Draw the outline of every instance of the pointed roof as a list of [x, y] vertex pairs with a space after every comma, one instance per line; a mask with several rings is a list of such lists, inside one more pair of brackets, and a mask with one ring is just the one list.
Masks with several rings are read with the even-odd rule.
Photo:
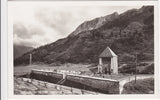
[[117, 56], [108, 46], [99, 56], [100, 57], [110, 57]]

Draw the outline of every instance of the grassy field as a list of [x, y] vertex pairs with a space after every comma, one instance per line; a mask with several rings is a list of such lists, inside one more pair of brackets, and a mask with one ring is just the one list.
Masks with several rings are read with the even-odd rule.
[[152, 78], [147, 78], [149, 79], [145, 79], [137, 80], [135, 84], [135, 81], [131, 81], [131, 82], [125, 84], [124, 87], [124, 91], [123, 89], [122, 94], [153, 94], [154, 92], [154, 79]]
[[19, 75], [27, 73], [30, 73], [32, 69], [39, 69], [50, 70], [54, 70], [54, 69], [58, 70], [62, 70], [75, 71], [90, 72], [90, 68], [87, 66], [91, 66], [89, 65], [85, 64], [87, 65], [81, 64], [68, 64], [57, 66], [53, 66], [41, 64], [38, 65], [37, 63], [36, 65], [28, 66], [18, 66], [14, 67], [14, 75]]

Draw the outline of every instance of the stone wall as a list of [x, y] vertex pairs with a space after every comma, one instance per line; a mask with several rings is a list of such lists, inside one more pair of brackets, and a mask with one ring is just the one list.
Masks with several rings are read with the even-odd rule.
[[[100, 78], [87, 76], [79, 75], [73, 75], [69, 74], [71, 75], [67, 75], [65, 80], [63, 84], [61, 85], [64, 85], [76, 88], [88, 90], [102, 93], [109, 94], [119, 94], [119, 82], [115, 80]], [[63, 74], [55, 73], [54, 72], [32, 71], [30, 75], [30, 78], [33, 78], [38, 80], [45, 81], [53, 83], [57, 83], [59, 81], [63, 78]]]
[[101, 78], [91, 77], [81, 76], [67, 75], [66, 79], [66, 83], [63, 84], [70, 86], [72, 85], [74, 87], [79, 88], [83, 88], [83, 89], [85, 88], [87, 90], [95, 91], [107, 94], [119, 94], [119, 82], [114, 80], [109, 80]]
[[52, 72], [44, 72], [46, 71], [42, 72], [44, 71], [32, 70], [31, 75], [30, 73], [30, 78], [37, 79], [38, 80], [45, 81], [53, 83], [57, 83], [59, 81], [63, 78], [63, 74], [60, 74]]

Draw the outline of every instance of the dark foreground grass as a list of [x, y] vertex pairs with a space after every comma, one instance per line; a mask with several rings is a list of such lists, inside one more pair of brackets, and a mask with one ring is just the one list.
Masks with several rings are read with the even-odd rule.
[[137, 80], [135, 84], [135, 81], [131, 81], [131, 82], [125, 84], [124, 87], [124, 91], [123, 89], [122, 94], [153, 94], [154, 92], [154, 79], [152, 78], [147, 78], [149, 79], [145, 79]]

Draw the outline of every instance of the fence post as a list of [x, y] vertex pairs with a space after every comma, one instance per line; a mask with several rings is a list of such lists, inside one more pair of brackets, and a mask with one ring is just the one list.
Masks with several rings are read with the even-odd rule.
[[45, 81], [44, 84], [45, 88], [47, 88], [47, 83]]
[[31, 82], [31, 84], [33, 80], [31, 79], [30, 78]]
[[81, 93], [84, 94], [83, 88], [82, 90], [81, 88]]
[[62, 90], [61, 84], [60, 86], [60, 90]]
[[73, 95], [73, 91], [71, 86], [71, 92]]

